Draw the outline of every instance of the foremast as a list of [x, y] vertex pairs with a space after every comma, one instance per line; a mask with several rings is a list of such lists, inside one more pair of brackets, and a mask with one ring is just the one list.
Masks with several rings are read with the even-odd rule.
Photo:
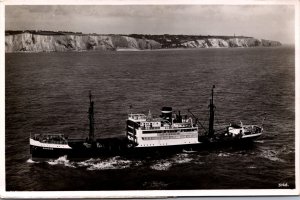
[[92, 100], [92, 95], [90, 90], [89, 93], [89, 102], [90, 104], [88, 113], [89, 115], [88, 114], [89, 122], [89, 139], [88, 137], [89, 142], [93, 142], [95, 141], [94, 132], [94, 102]]
[[214, 104], [213, 97], [214, 99], [214, 90], [215, 86], [214, 84], [211, 90], [211, 97], [209, 106], [210, 112], [209, 120], [209, 124], [208, 137], [213, 137], [214, 133], [214, 118], [215, 108], [216, 108]]

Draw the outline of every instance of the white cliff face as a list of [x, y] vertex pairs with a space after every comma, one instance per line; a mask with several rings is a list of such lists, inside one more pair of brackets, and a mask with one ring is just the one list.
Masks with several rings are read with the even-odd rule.
[[183, 46], [189, 48], [207, 48], [209, 47], [207, 42], [204, 40], [196, 40], [194, 41], [189, 41], [182, 43]]
[[253, 38], [234, 38], [226, 39], [212, 38], [208, 38], [210, 39], [197, 40], [193, 41], [189, 41], [182, 43], [183, 46], [189, 48], [215, 48], [242, 47], [248, 47], [267, 46], [278, 46], [282, 45], [279, 42], [266, 40], [261, 40]]
[[161, 45], [157, 42], [152, 40], [148, 40], [136, 39], [131, 37], [114, 35], [112, 36], [86, 35], [42, 35], [27, 33], [23, 33], [21, 34], [9, 35], [5, 37], [5, 52], [18, 52], [22, 51], [29, 52], [40, 52], [63, 51], [75, 51], [98, 50], [114, 50], [118, 48], [141, 49], [148, 49], [161, 48]]
[[217, 39], [217, 38], [215, 39], [208, 39], [208, 41], [210, 45], [210, 47], [216, 47], [214, 48], [220, 47], [224, 47], [228, 48], [229, 46], [229, 44], [227, 40], [221, 39]]
[[207, 42], [204, 40], [197, 40], [198, 43], [201, 48], [208, 48], [209, 47]]
[[8, 35], [10, 36], [5, 36], [5, 52], [13, 52], [13, 44], [12, 46], [13, 42], [13, 37], [15, 36], [12, 35]]
[[[19, 52], [23, 51], [28, 52], [41, 52], [64, 51], [71, 51], [106, 50], [129, 49], [136, 49], [140, 50], [149, 49], [161, 49], [163, 45], [156, 41], [147, 39], [140, 39], [126, 36], [116, 35], [76, 35], [72, 34], [66, 35], [52, 35], [34, 34], [25, 32], [23, 33], [5, 36], [5, 52]], [[218, 48], [241, 47], [271, 46], [277, 46], [281, 45], [279, 42], [266, 40], [261, 40], [253, 38], [231, 38], [227, 39], [217, 38], [210, 37], [212, 38], [201, 39], [182, 42], [180, 47], [193, 48]]]
[[127, 42], [129, 48], [138, 49], [139, 48], [137, 40], [133, 38], [125, 36], [123, 36], [124, 38]]
[[224, 47], [228, 48], [229, 46], [229, 45], [228, 41], [220, 39], [216, 39], [218, 40], [218, 43], [220, 47]]

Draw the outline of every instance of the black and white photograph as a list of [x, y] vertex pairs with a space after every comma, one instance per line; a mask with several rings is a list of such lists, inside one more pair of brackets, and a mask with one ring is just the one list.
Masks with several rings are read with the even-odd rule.
[[124, 3], [120, 1], [84, 4], [49, 4], [29, 3], [5, 4], [4, 70], [5, 78], [5, 124], [3, 138], [5, 142], [5, 194], [24, 192], [84, 192], [108, 192], [113, 196], [119, 192], [125, 197], [136, 191], [154, 195], [156, 190], [161, 195], [183, 191], [182, 196], [220, 195], [217, 191], [246, 191], [242, 193], [255, 195], [257, 191], [276, 191], [268, 194], [299, 194], [297, 179], [297, 151], [299, 139], [296, 135], [296, 57], [298, 37], [296, 33], [297, 1], [240, 1], [234, 4], [195, 1], [170, 3], [170, 1], [155, 3], [145, 1]]

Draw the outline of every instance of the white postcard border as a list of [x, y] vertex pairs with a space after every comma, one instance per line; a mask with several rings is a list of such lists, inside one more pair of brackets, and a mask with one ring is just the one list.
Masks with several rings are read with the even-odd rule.
[[[65, 0], [0, 0], [0, 28], [1, 32], [0, 37], [0, 65], [1, 69], [0, 78], [0, 97], [1, 95], [0, 108], [2, 111], [0, 114], [0, 125], [1, 129], [0, 142], [0, 193], [1, 191], [0, 197], [11, 198], [100, 198], [120, 198], [124, 197], [128, 198], [149, 197], [174, 197], [183, 196], [187, 197], [196, 196], [271, 196], [294, 195], [299, 195], [299, 183], [300, 177], [299, 170], [300, 162], [299, 164], [300, 126], [299, 104], [300, 100], [299, 91], [300, 86], [299, 77], [300, 72], [299, 65], [299, 60], [300, 56], [299, 47], [300, 40], [299, 39], [300, 34], [299, 29], [300, 25], [299, 20], [299, 13], [300, 9], [298, 0], [233, 0], [229, 1], [225, 0], [200, 0], [202, 1], [194, 0], [121, 0], [72, 0], [74, 1]], [[5, 14], [4, 10], [6, 5], [156, 5], [154, 4], [165, 5], [187, 4], [192, 5], [247, 5], [294, 5], [295, 9], [295, 77], [295, 107], [296, 115], [295, 113], [296, 144], [295, 155], [296, 159], [295, 163], [296, 169], [296, 189], [274, 189], [254, 190], [250, 189], [246, 190], [152, 190], [130, 191], [79, 191], [27, 192], [7, 192], [5, 189], [5, 158], [5, 131], [5, 47], [4, 42], [5, 18]]]

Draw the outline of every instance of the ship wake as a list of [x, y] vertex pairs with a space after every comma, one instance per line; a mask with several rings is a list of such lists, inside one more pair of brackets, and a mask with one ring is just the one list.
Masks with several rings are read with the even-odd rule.
[[25, 162], [33, 164], [34, 163], [40, 163], [37, 161], [35, 161], [30, 158], [31, 159], [29, 159]]
[[[63, 156], [56, 159], [45, 161], [50, 165], [54, 165], [67, 167], [74, 168], [84, 168], [87, 170], [101, 170], [118, 169], [122, 169], [140, 165], [142, 161], [133, 161], [125, 159], [122, 158], [118, 156], [104, 159], [105, 158], [93, 158], [83, 161], [72, 161], [68, 160], [67, 156]], [[26, 161], [29, 163], [39, 163], [34, 161], [30, 160]]]
[[[97, 170], [110, 170], [130, 168], [138, 167], [143, 166], [148, 167], [151, 169], [161, 171], [165, 171], [169, 170], [172, 166], [177, 165], [188, 163], [203, 164], [199, 160], [199, 158], [195, 160], [191, 154], [184, 153], [180, 153], [168, 158], [164, 159], [152, 160], [145, 160], [127, 159], [120, 156], [111, 157], [107, 158], [91, 158], [87, 160], [81, 161], [77, 161], [69, 160], [67, 156], [63, 156], [56, 159], [52, 159], [44, 161], [43, 162], [53, 166], [60, 166], [72, 168], [85, 169], [90, 171]], [[33, 161], [32, 159], [28, 159], [26, 163], [42, 163], [37, 161]]]
[[47, 161], [48, 164], [53, 165], [60, 165], [73, 168], [77, 168], [76, 167], [73, 162], [69, 161], [67, 158], [67, 156], [61, 156], [63, 157], [59, 157], [58, 159]]
[[117, 169], [121, 169], [128, 168], [132, 166], [136, 166], [140, 164], [140, 162], [138, 161], [133, 161], [125, 159], [122, 159], [122, 158], [118, 156], [106, 159], [97, 158], [99, 159], [91, 159], [77, 163], [78, 167], [84, 167], [88, 170], [102, 170]]
[[180, 164], [188, 163], [193, 161], [193, 157], [192, 159], [189, 154], [183, 153], [185, 154], [177, 154], [173, 157], [169, 159], [158, 160], [153, 164], [149, 167], [154, 170], [165, 171], [169, 170], [173, 165]]

